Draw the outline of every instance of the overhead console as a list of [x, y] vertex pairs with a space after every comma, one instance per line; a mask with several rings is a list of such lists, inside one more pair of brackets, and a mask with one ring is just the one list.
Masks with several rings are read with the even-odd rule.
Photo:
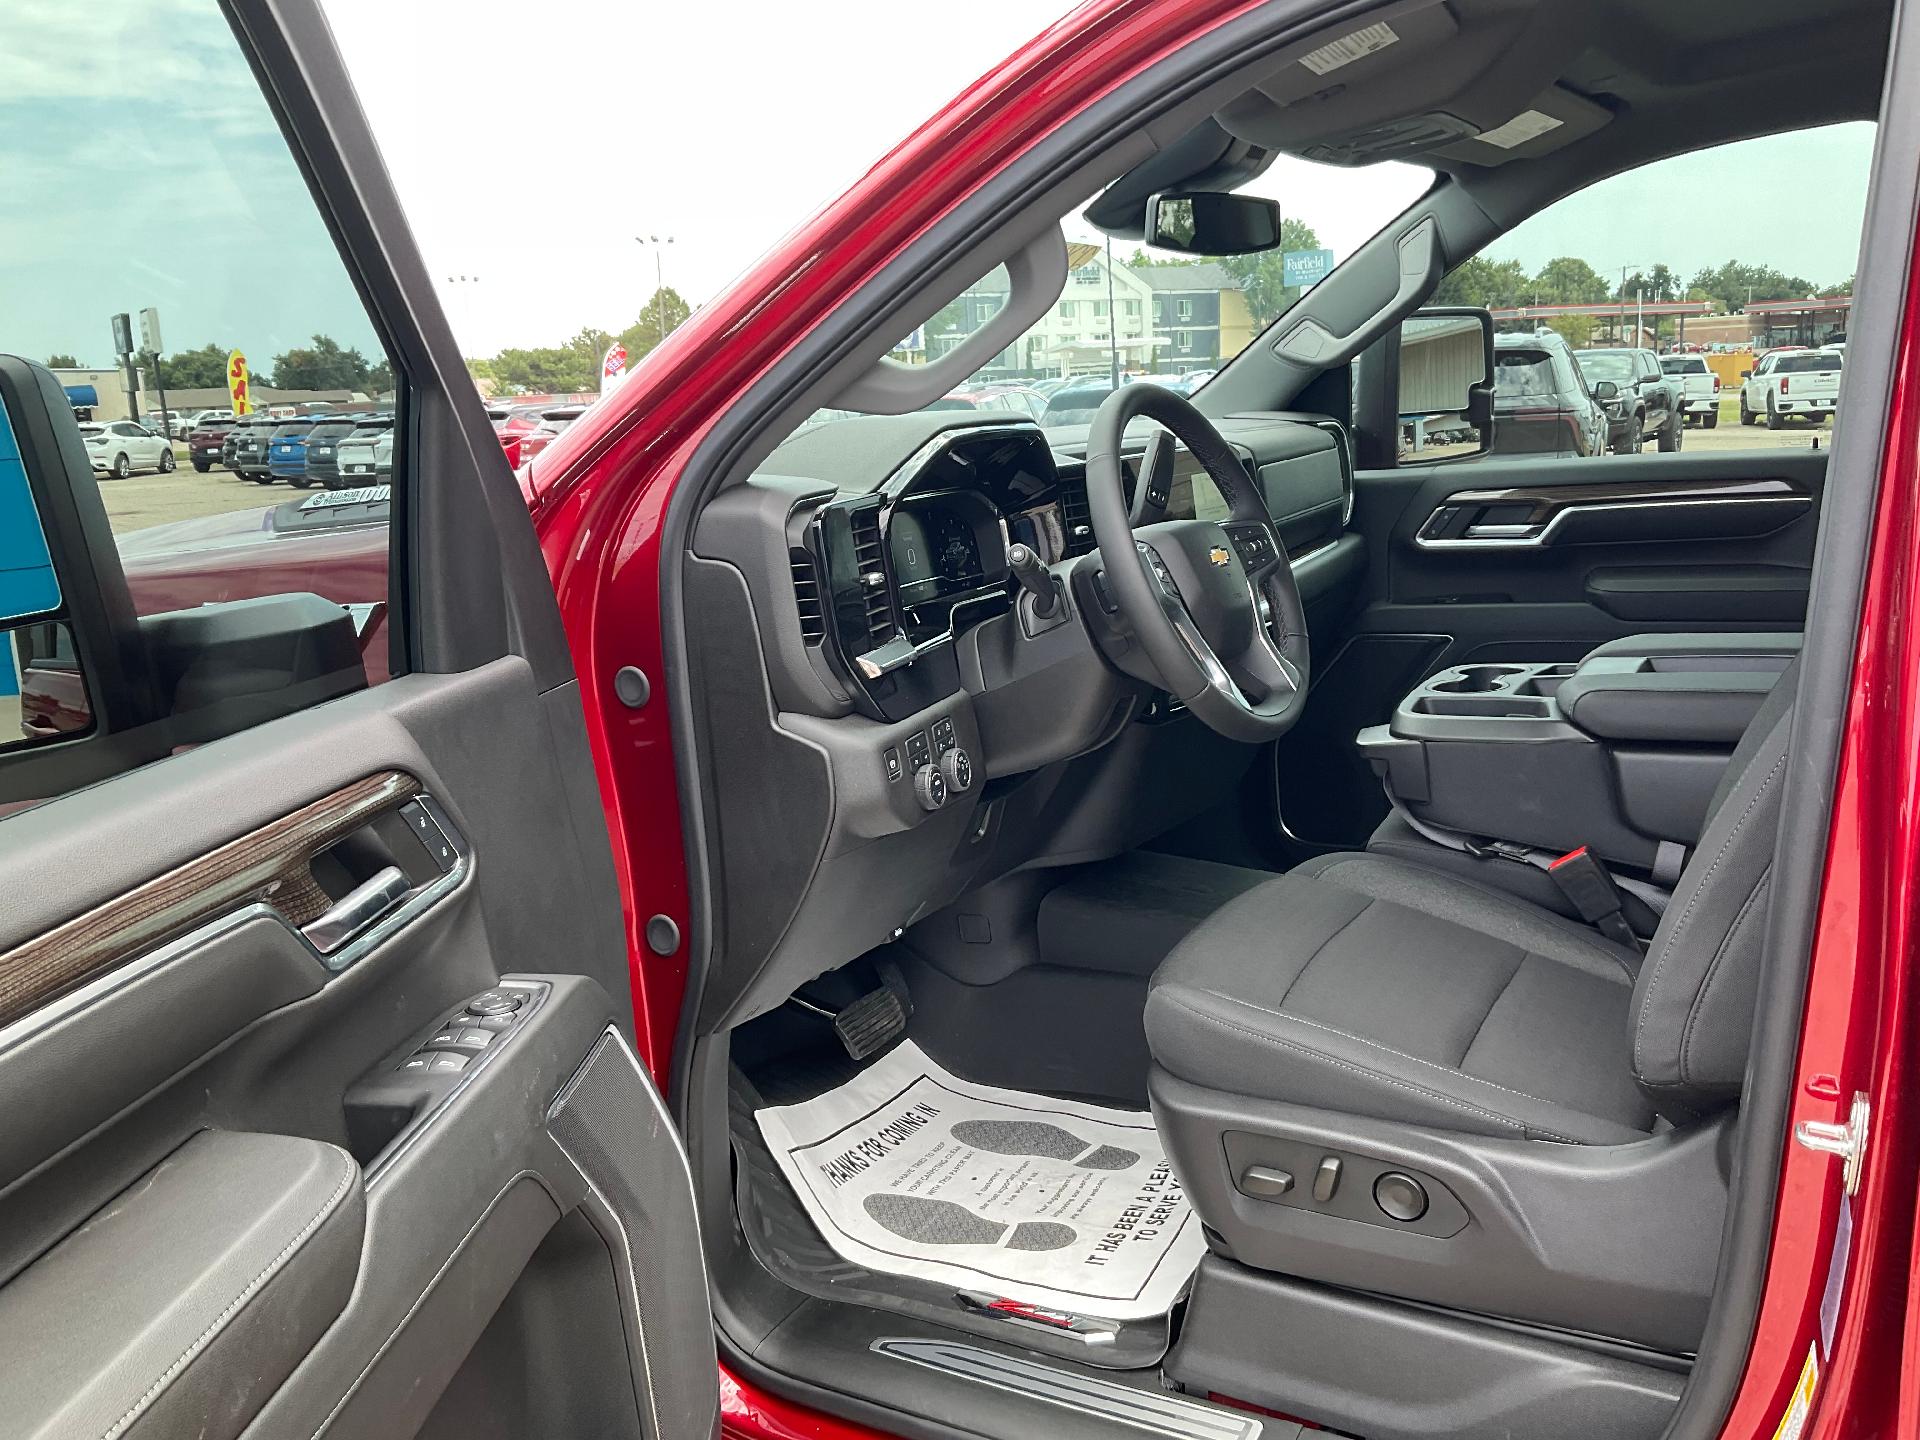
[[1549, 152], [1597, 130], [1611, 119], [1610, 112], [1561, 84], [1542, 85], [1542, 77], [1564, 75], [1593, 39], [1591, 18], [1551, 4], [1517, 4], [1510, 0], [1404, 0], [1365, 11], [1286, 49], [1282, 62], [1214, 118], [1236, 139], [1325, 163], [1353, 166], [1418, 155], [1493, 165]]
[[1602, 646], [1577, 664], [1468, 664], [1439, 671], [1403, 699], [1389, 723], [1360, 731], [1359, 746], [1394, 798], [1417, 822], [1457, 834], [1488, 837], [1562, 853], [1586, 845], [1597, 858], [1640, 869], [1653, 869], [1661, 843], [1695, 845], [1732, 750], [1800, 646], [1799, 634], [1642, 635]]

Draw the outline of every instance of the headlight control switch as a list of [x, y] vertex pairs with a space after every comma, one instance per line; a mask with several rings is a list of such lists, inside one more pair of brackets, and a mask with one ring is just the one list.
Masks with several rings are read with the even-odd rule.
[[914, 773], [913, 786], [915, 797], [923, 808], [929, 812], [941, 809], [948, 801], [950, 794], [948, 783], [940, 769], [930, 763], [919, 767]]

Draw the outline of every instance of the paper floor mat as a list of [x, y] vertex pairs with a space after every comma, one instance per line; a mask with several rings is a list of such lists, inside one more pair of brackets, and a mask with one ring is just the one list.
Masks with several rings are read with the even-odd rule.
[[830, 1246], [845, 1259], [873, 1270], [927, 1279], [968, 1290], [1120, 1321], [1163, 1314], [1186, 1287], [1205, 1248], [1201, 1230], [1166, 1159], [1149, 1115], [981, 1086], [950, 1075], [907, 1040], [846, 1084], [801, 1104], [758, 1110], [754, 1118], [782, 1171]]

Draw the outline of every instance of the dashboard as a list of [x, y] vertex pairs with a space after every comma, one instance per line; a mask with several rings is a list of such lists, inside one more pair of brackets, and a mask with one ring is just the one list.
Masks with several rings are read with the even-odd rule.
[[[704, 505], [695, 523], [683, 592], [707, 782], [713, 787], [728, 912], [726, 975], [711, 980], [703, 1014], [736, 1020], [780, 1003], [798, 983], [877, 944], [985, 878], [1052, 856], [1110, 853], [1120, 831], [1150, 833], [1235, 785], [1248, 760], [1242, 748], [1188, 723], [1110, 648], [1119, 616], [1099, 586], [1101, 563], [1088, 509], [1084, 434], [1001, 416], [924, 412], [827, 420], [801, 429]], [[1216, 424], [1264, 494], [1307, 597], [1355, 593], [1364, 569], [1364, 545], [1345, 531], [1352, 471], [1340, 427], [1315, 417], [1262, 414], [1225, 417]], [[1178, 448], [1148, 491], [1166, 494], [1166, 518], [1218, 518], [1226, 506], [1196, 460]], [[1008, 547], [1028, 544], [1064, 587], [1068, 602], [1041, 615], [1009, 572]], [[1122, 459], [1131, 485], [1147, 445], [1144, 425]], [[1136, 792], [1142, 776], [1185, 778]]]

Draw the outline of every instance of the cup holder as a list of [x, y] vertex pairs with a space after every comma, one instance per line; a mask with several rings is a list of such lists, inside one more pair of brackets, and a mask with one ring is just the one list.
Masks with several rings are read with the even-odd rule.
[[1472, 665], [1463, 667], [1456, 678], [1429, 686], [1432, 691], [1451, 694], [1471, 694], [1497, 691], [1505, 688], [1508, 678], [1525, 672], [1528, 667], [1505, 665]]

